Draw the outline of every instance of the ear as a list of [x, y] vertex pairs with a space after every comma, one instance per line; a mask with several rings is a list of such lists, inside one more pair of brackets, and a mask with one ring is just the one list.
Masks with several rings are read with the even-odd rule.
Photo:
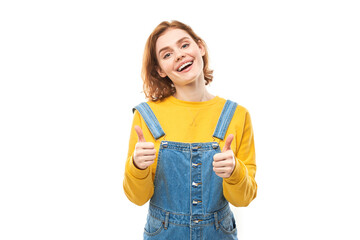
[[156, 70], [160, 76], [161, 77], [163, 78], [167, 76], [160, 67], [156, 67]]
[[202, 56], [204, 56], [206, 52], [205, 51], [205, 47], [202, 41], [200, 40], [198, 40], [198, 46], [200, 50]]

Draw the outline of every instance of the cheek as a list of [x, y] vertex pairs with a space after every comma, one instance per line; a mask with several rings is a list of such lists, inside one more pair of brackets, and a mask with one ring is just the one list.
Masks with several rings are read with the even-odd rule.
[[161, 66], [164, 71], [166, 72], [170, 72], [172, 69], [172, 65], [169, 63], [163, 63], [165, 64], [161, 64], [163, 65]]
[[194, 54], [194, 56], [197, 56], [197, 63], [201, 66], [203, 66], [203, 57], [200, 51], [196, 51]]
[[199, 61], [197, 61], [200, 68], [203, 69], [204, 66], [203, 59], [201, 56], [197, 59]]

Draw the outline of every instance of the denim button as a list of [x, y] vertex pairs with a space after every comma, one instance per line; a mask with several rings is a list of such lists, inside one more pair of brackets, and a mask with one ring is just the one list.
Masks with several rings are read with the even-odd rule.
[[212, 145], [213, 149], [217, 149], [219, 145], [217, 143], [213, 143]]
[[201, 185], [201, 183], [198, 183], [192, 182], [192, 186], [198, 187], [197, 186]]
[[196, 165], [196, 163], [192, 163], [192, 165], [194, 168], [200, 165], [201, 165], [201, 163], [197, 163]]
[[193, 220], [193, 222], [197, 224], [198, 223], [202, 221], [203, 220]]
[[162, 145], [165, 149], [168, 145], [168, 142], [162, 142]]
[[197, 150], [202, 147], [200, 146], [193, 146], [192, 149], [196, 151]]

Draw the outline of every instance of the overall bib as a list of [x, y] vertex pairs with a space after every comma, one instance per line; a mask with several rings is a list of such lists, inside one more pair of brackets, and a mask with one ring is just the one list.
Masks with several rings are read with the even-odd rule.
[[[216, 141], [212, 142], [190, 143], [177, 142], [162, 140], [160, 145], [158, 156], [156, 172], [154, 180], [154, 193], [150, 201], [148, 214], [144, 232], [144, 239], [175, 240], [216, 240], [237, 239], [237, 231], [233, 214], [230, 209], [228, 201], [224, 198], [222, 185], [223, 179], [215, 174], [212, 164], [214, 155], [221, 152], [220, 146]], [[142, 103], [134, 108], [138, 110], [156, 141], [165, 134], [153, 112], [147, 103]], [[237, 104], [228, 100], [225, 104], [216, 126], [213, 137], [223, 140], [236, 108]]]

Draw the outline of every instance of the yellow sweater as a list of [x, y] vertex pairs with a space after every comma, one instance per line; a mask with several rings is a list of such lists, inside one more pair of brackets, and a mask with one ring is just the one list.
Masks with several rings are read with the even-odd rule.
[[[179, 100], [171, 96], [160, 102], [148, 102], [166, 135], [165, 136], [166, 140], [170, 141], [191, 143], [198, 142], [211, 142], [215, 140], [212, 136], [214, 132], [223, 107], [226, 100], [217, 96], [208, 101], [202, 102], [191, 102]], [[256, 197], [257, 189], [257, 185], [255, 181], [255, 175], [256, 169], [254, 139], [253, 131], [250, 116], [247, 110], [243, 106], [238, 105], [223, 141], [216, 139], [222, 150], [226, 137], [230, 134], [234, 134], [234, 139], [231, 145], [231, 149], [233, 150], [236, 162], [234, 170], [230, 177], [223, 179], [223, 195], [233, 206], [246, 206]], [[155, 161], [151, 166], [144, 170], [140, 170], [134, 166], [132, 157], [138, 138], [134, 128], [135, 125], [140, 126], [147, 142], [154, 142], [157, 154], [161, 143], [164, 137], [157, 140], [154, 139], [145, 122], [139, 113], [135, 111], [130, 137], [123, 186], [125, 193], [129, 200], [138, 205], [144, 205], [152, 196], [154, 191], [154, 187], [153, 183], [156, 171], [157, 161], [157, 155]]]

